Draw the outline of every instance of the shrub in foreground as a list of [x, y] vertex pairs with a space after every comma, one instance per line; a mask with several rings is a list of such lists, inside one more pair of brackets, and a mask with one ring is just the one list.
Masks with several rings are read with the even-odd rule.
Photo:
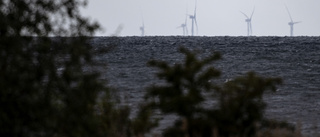
[[[108, 96], [109, 90], [103, 81], [100, 81], [98, 73], [88, 71], [88, 68], [92, 67], [91, 61], [92, 51], [91, 45], [88, 44], [88, 36], [92, 36], [99, 27], [97, 23], [91, 22], [86, 18], [80, 15], [79, 11], [81, 6], [86, 5], [88, 0], [0, 0], [0, 7], [0, 49], [0, 137], [32, 137], [36, 136], [43, 137], [63, 137], [114, 136], [119, 131], [124, 131], [118, 128], [126, 124], [128, 110], [116, 107], [113, 100]], [[108, 113], [97, 113], [98, 108], [103, 108]], [[107, 95], [103, 99], [104, 103], [99, 103], [100, 95]], [[69, 38], [60, 38], [60, 36], [65, 36]]]
[[[176, 114], [178, 118], [173, 126], [167, 128], [162, 135], [169, 137], [199, 137], [197, 136], [206, 137], [217, 136], [224, 137], [237, 136], [246, 137], [255, 136], [262, 131], [266, 131], [274, 129], [285, 129], [289, 131], [294, 131], [293, 127], [286, 123], [269, 120], [264, 117], [264, 112], [266, 105], [262, 98], [265, 92], [270, 91], [275, 92], [277, 84], [281, 84], [281, 78], [271, 78], [259, 76], [253, 72], [249, 72], [243, 76], [237, 77], [232, 80], [220, 85], [213, 81], [220, 76], [220, 72], [211, 65], [221, 57], [217, 52], [201, 60], [196, 53], [182, 47], [179, 51], [185, 55], [185, 61], [181, 64], [177, 63], [171, 66], [167, 62], [152, 60], [147, 64], [160, 70], [156, 75], [162, 80], [166, 81], [166, 85], [154, 85], [147, 90], [146, 98], [150, 103], [150, 108], [154, 110], [158, 110], [164, 114]], [[217, 102], [211, 106], [205, 105], [207, 101]]]

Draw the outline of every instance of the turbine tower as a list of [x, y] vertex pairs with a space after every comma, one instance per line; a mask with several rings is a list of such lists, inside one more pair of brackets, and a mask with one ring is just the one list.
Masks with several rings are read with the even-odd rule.
[[290, 27], [290, 36], [293, 36], [294, 25], [300, 23], [301, 23], [301, 21], [297, 22], [294, 22], [288, 9], [287, 6], [285, 6], [290, 18], [290, 22], [288, 24]]
[[142, 18], [142, 26], [140, 27], [141, 35], [141, 36], [145, 36], [145, 31], [144, 20]]
[[186, 15], [185, 22], [178, 27], [176, 28], [182, 28], [183, 30], [183, 35], [186, 36], [188, 35], [187, 23], [187, 19], [188, 15]]
[[189, 15], [189, 17], [192, 21], [192, 25], [191, 32], [192, 36], [194, 36], [194, 25], [196, 25], [197, 32], [198, 34], [198, 27], [197, 23], [196, 14], [197, 2], [196, 0], [194, 14], [193, 15]]
[[245, 20], [247, 23], [247, 36], [251, 36], [252, 34], [252, 26], [251, 22], [253, 14], [254, 14], [255, 8], [254, 8], [250, 17], [249, 19], [249, 16], [248, 16], [244, 13], [240, 11], [246, 18]]

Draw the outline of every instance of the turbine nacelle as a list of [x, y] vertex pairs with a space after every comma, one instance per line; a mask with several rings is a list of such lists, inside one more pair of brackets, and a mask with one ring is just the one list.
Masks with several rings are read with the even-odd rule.
[[302, 22], [300, 21], [298, 22], [289, 22], [288, 25], [292, 25], [297, 24]]
[[294, 22], [289, 22], [288, 25], [292, 26], [293, 24], [294, 26]]
[[181, 24], [181, 25], [176, 28], [185, 28], [186, 26], [186, 24]]
[[195, 16], [193, 15], [189, 15], [190, 20], [191, 19], [195, 19]]

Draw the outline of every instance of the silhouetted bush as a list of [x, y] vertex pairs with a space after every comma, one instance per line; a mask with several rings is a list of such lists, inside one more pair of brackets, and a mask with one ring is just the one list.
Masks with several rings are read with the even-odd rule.
[[[281, 78], [268, 78], [257, 76], [254, 72], [250, 72], [243, 76], [238, 77], [221, 85], [213, 82], [220, 76], [220, 72], [211, 65], [221, 57], [217, 52], [208, 57], [201, 60], [195, 52], [190, 51], [183, 47], [179, 51], [185, 55], [185, 59], [182, 64], [176, 63], [171, 66], [167, 62], [151, 60], [148, 64], [153, 67], [157, 67], [161, 71], [157, 73], [158, 77], [166, 81], [166, 85], [154, 85], [147, 90], [146, 99], [150, 101], [150, 109], [159, 110], [164, 114], [175, 114], [179, 117], [174, 125], [166, 130], [162, 135], [170, 137], [186, 136], [191, 137], [205, 137], [218, 136], [222, 137], [239, 136], [243, 137], [256, 136], [259, 131], [269, 130], [277, 128], [289, 129], [293, 130], [289, 124], [268, 120], [263, 116], [266, 105], [262, 97], [267, 90], [276, 91], [276, 85], [281, 84]], [[216, 105], [208, 106], [203, 105], [207, 101], [215, 101]]]
[[252, 72], [248, 72], [247, 75], [236, 78], [222, 85], [222, 87], [217, 90], [219, 106], [219, 109], [215, 110], [211, 112], [215, 122], [216, 127], [220, 136], [254, 136], [257, 132], [261, 126], [269, 126], [263, 123], [264, 118], [263, 116], [266, 105], [262, 98], [265, 91], [269, 90], [274, 91], [276, 90], [275, 84], [276, 85], [281, 83], [281, 79], [277, 78], [266, 78], [258, 76]]
[[130, 123], [128, 118], [130, 112], [128, 108], [117, 106], [116, 102], [110, 97], [109, 90], [106, 86], [105, 81], [99, 80], [99, 74], [89, 68], [94, 67], [91, 62], [92, 46], [88, 44], [89, 36], [92, 36], [99, 27], [97, 23], [91, 22], [79, 14], [79, 7], [87, 4], [87, 0], [81, 0], [1, 0], [0, 5], [0, 48], [0, 137], [37, 136], [64, 136], [68, 137], [93, 136], [120, 136], [132, 134], [127, 130]]

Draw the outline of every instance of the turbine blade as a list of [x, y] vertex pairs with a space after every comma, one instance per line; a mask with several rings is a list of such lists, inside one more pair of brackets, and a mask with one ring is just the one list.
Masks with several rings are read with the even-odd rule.
[[142, 26], [144, 29], [144, 19], [142, 17]]
[[187, 14], [185, 20], [185, 25], [187, 25], [187, 20], [188, 18]]
[[302, 23], [302, 21], [297, 21], [299, 22], [292, 22], [295, 24]]
[[141, 7], [140, 8], [140, 13], [142, 24], [143, 25], [139, 28], [142, 29], [143, 28], [144, 30], [144, 17]]
[[142, 25], [144, 28], [144, 17], [142, 11], [141, 14]]
[[196, 14], [197, 6], [197, 0], [195, 2], [195, 4], [194, 17], [195, 18], [196, 18]]
[[253, 11], [250, 17], [250, 19], [251, 19], [254, 13], [255, 9], [255, 6], [253, 10]]
[[293, 20], [289, 11], [288, 7], [285, 5], [287, 11], [289, 15], [291, 22], [293, 22]]
[[[187, 20], [189, 15], [188, 14], [188, 8], [186, 8], [186, 14], [185, 21], [185, 25], [187, 25]], [[187, 6], [186, 5], [186, 7], [187, 7]]]
[[248, 20], [249, 18], [246, 14], [241, 11], [240, 11]]

